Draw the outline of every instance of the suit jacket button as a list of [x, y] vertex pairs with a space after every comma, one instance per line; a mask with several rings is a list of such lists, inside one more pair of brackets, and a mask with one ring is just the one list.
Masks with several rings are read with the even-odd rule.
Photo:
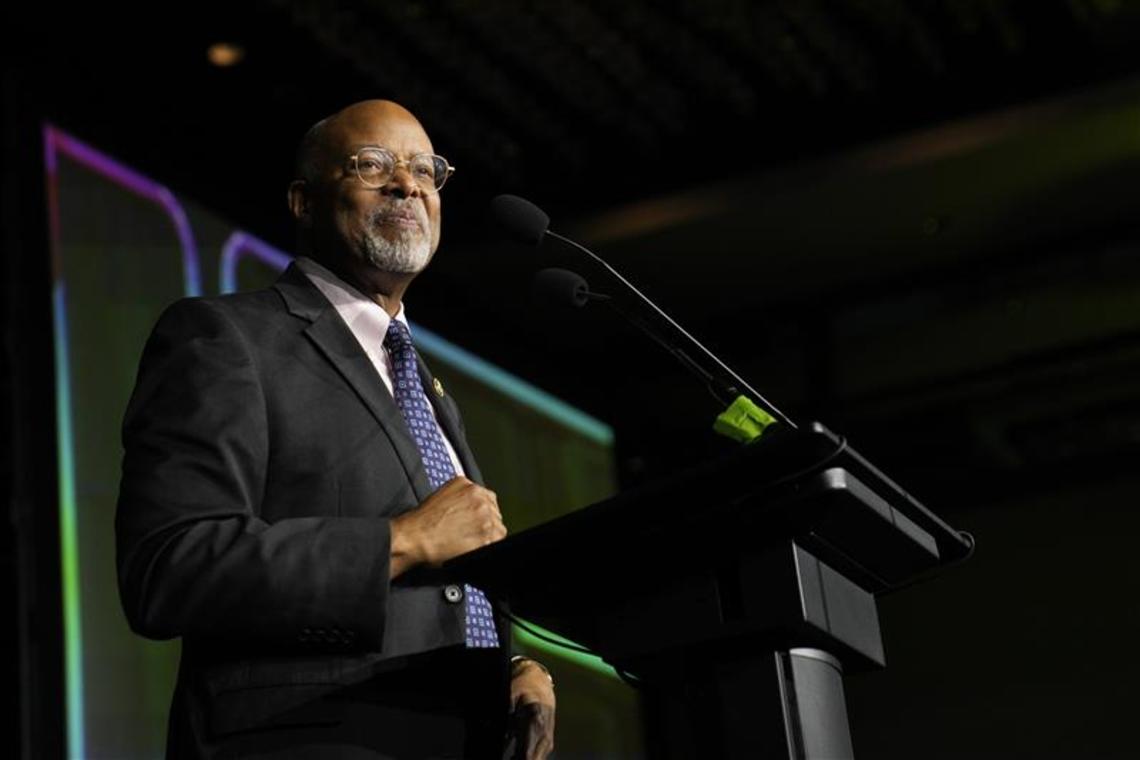
[[458, 585], [450, 584], [444, 588], [443, 593], [446, 600], [450, 603], [457, 603], [463, 599], [463, 590]]

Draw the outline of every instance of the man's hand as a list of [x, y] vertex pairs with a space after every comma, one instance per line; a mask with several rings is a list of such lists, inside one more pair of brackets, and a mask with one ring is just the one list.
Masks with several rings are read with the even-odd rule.
[[394, 578], [417, 564], [436, 566], [451, 558], [504, 538], [507, 532], [502, 520], [495, 493], [463, 477], [459, 476], [446, 483], [415, 509], [391, 520], [391, 562], [389, 572], [390, 578]]
[[543, 760], [554, 750], [555, 698], [552, 680], [548, 672], [535, 661], [528, 658], [519, 658], [512, 666], [510, 693], [512, 709], [512, 728], [516, 741], [513, 760]]

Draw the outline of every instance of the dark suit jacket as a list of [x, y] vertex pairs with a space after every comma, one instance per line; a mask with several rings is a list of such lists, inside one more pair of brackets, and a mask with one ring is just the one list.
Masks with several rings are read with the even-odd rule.
[[[341, 317], [296, 265], [290, 266], [273, 287], [253, 293], [179, 300], [163, 313], [146, 345], [123, 427], [124, 461], [116, 524], [120, 594], [131, 629], [150, 638], [183, 637], [183, 654], [171, 715], [168, 753], [173, 756], [210, 756], [228, 735], [279, 726], [336, 722], [347, 695], [423, 659], [423, 654], [463, 644], [464, 604], [447, 600], [445, 580], [417, 570], [389, 583], [389, 519], [420, 504], [432, 491], [417, 449], [389, 392]], [[480, 481], [455, 403], [432, 390], [432, 376], [420, 361], [426, 392], [470, 479]], [[488, 698], [506, 705], [505, 662], [488, 685]]]

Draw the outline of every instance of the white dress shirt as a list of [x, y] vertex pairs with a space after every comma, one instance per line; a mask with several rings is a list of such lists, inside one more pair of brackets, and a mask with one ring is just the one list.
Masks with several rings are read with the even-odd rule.
[[[359, 343], [371, 361], [389, 393], [393, 394], [393, 371], [391, 357], [382, 344], [392, 317], [374, 301], [321, 265], [308, 257], [296, 257], [296, 263], [300, 269], [331, 303]], [[457, 475], [465, 474], [454, 448], [440, 425], [434, 407], [429, 405]], [[408, 326], [402, 302], [400, 309], [394, 318]]]

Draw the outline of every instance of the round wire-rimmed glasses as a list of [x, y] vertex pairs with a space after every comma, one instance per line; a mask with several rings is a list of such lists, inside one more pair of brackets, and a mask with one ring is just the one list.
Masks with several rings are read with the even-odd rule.
[[369, 188], [378, 188], [389, 182], [396, 170], [401, 164], [406, 166], [409, 173], [420, 189], [427, 193], [437, 193], [456, 170], [442, 156], [425, 153], [414, 155], [405, 160], [400, 158], [384, 147], [366, 147], [349, 157], [360, 182]]

